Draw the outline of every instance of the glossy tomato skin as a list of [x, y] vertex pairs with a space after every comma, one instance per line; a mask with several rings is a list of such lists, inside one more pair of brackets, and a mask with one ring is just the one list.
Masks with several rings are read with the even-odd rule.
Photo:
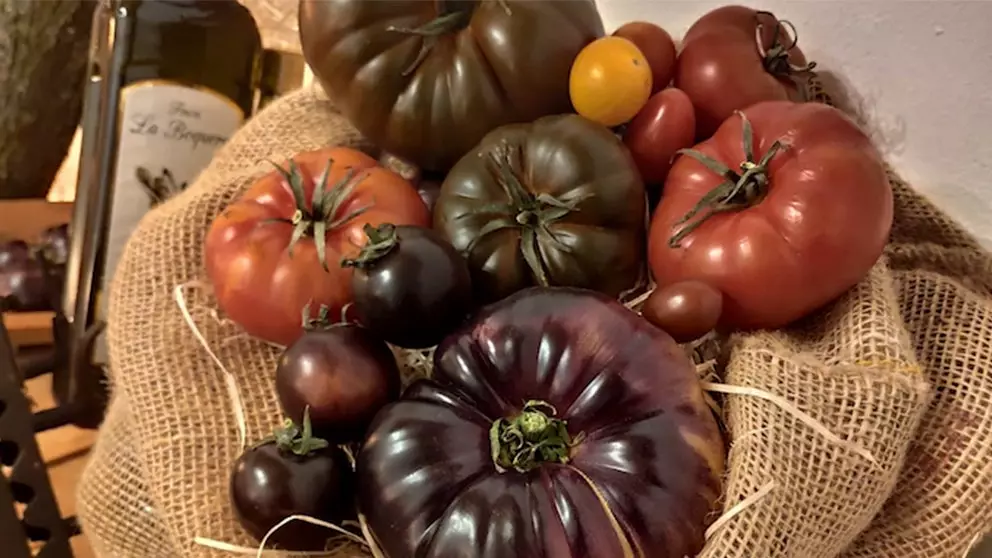
[[[297, 208], [291, 189], [281, 174], [275, 171], [258, 179], [253, 186], [224, 210], [211, 225], [205, 240], [205, 266], [219, 305], [223, 312], [250, 334], [261, 339], [287, 346], [303, 334], [302, 311], [308, 304], [314, 316], [322, 305], [328, 307], [331, 316], [339, 316], [342, 307], [351, 301], [351, 270], [338, 265], [342, 257], [353, 256], [364, 242], [364, 224], [378, 225], [384, 222], [428, 226], [430, 215], [415, 189], [398, 175], [381, 167], [368, 155], [349, 148], [329, 148], [300, 154], [293, 158], [303, 177], [304, 202], [309, 211], [315, 183], [329, 162], [333, 161], [328, 181], [328, 190], [351, 185], [355, 187], [334, 216], [327, 217], [330, 223], [365, 207], [367, 211], [335, 227], [328, 228], [324, 240], [327, 268], [322, 267], [312, 234], [306, 235], [289, 250], [294, 227], [290, 222]], [[349, 173], [354, 173], [350, 181], [344, 182]]]
[[[235, 463], [230, 480], [230, 496], [239, 523], [256, 539], [260, 540], [281, 521], [292, 515], [304, 515], [337, 524], [354, 517], [354, 474], [347, 456], [337, 447], [325, 448], [307, 456], [300, 456], [279, 449], [276, 444], [270, 442], [247, 450]], [[334, 533], [326, 528], [295, 520], [280, 528], [269, 539], [270, 543], [286, 550], [311, 551], [323, 550]]]
[[[492, 130], [507, 123], [529, 122], [543, 116], [569, 112], [568, 76], [573, 60], [584, 46], [605, 33], [594, 0], [506, 0], [502, 2], [437, 2], [418, 0], [338, 0], [303, 0], [300, 5], [300, 32], [304, 56], [326, 92], [347, 117], [372, 143], [427, 169], [445, 171]], [[415, 63], [426, 42], [422, 36], [390, 30], [390, 26], [412, 29], [458, 11], [464, 16], [429, 49], [421, 63]]]
[[650, 97], [652, 86], [652, 68], [636, 44], [623, 37], [612, 36], [599, 39], [585, 47], [576, 58], [570, 72], [569, 85], [572, 104], [578, 114], [608, 127], [614, 127], [627, 122], [636, 115]]
[[[585, 287], [615, 296], [635, 286], [642, 274], [646, 204], [643, 182], [628, 150], [610, 130], [575, 114], [546, 117], [530, 124], [506, 126], [492, 132], [476, 149], [461, 160], [448, 174], [434, 212], [435, 227], [468, 261], [478, 301], [490, 303], [528, 286], [541, 285], [541, 272], [549, 285]], [[509, 196], [504, 186], [509, 178], [521, 185], [528, 200], [522, 203]], [[543, 194], [575, 209], [564, 211], [537, 201]], [[528, 243], [534, 247], [535, 265], [530, 264], [525, 253]], [[546, 211], [550, 214], [543, 228], [536, 214]], [[555, 212], [561, 213], [558, 219], [549, 218]]]
[[[435, 378], [413, 384], [401, 400], [380, 412], [357, 459], [360, 510], [366, 517], [373, 538], [389, 558], [469, 556], [480, 558], [528, 557], [535, 558], [649, 556], [656, 558], [695, 556], [702, 546], [706, 519], [719, 495], [725, 452], [715, 420], [706, 404], [693, 367], [683, 351], [665, 334], [609, 297], [585, 290], [532, 288], [484, 309], [473, 322], [451, 336], [434, 352]], [[547, 402], [555, 408], [575, 441], [566, 463], [544, 463], [525, 473], [496, 469], [491, 453], [490, 430], [495, 420], [511, 417], [532, 399]], [[622, 528], [615, 530], [598, 492]], [[634, 554], [623, 553], [627, 544]]]
[[401, 384], [399, 369], [392, 352], [386, 344], [365, 328], [352, 324], [339, 324], [327, 328], [308, 331], [283, 353], [276, 368], [275, 389], [285, 415], [300, 424], [308, 407], [314, 433], [335, 444], [360, 441], [373, 417], [382, 407], [398, 398]]
[[667, 88], [653, 96], [625, 129], [623, 139], [625, 144], [629, 149], [645, 182], [650, 185], [650, 189], [659, 190], [667, 175], [677, 151], [694, 145], [695, 129], [695, 114], [693, 106], [687, 95], [679, 89]]
[[625, 24], [613, 32], [614, 36], [626, 38], [635, 44], [643, 54], [648, 62], [652, 72], [652, 95], [665, 88], [672, 82], [677, 55], [674, 41], [668, 32], [659, 26], [649, 22], [638, 21]]
[[466, 261], [440, 234], [430, 229], [418, 227], [403, 226], [395, 228], [395, 246], [383, 256], [357, 268], [353, 278], [353, 292], [358, 320], [371, 331], [384, 340], [396, 346], [412, 349], [421, 349], [434, 346], [461, 324], [473, 310], [474, 300], [469, 269]]
[[[777, 20], [773, 15], [742, 6], [731, 5], [718, 8], [704, 15], [692, 25], [683, 38], [681, 51], [678, 57], [674, 79], [675, 85], [689, 96], [696, 109], [697, 140], [709, 138], [723, 122], [737, 111], [763, 101], [789, 100], [798, 101], [803, 99], [803, 92], [795, 80], [773, 74], [767, 70], [757, 44], [756, 32], [760, 21], [763, 46], [766, 52], [774, 43]], [[808, 64], [800, 48], [795, 46], [788, 51], [788, 61], [796, 67]], [[783, 28], [778, 39], [787, 44], [792, 42]], [[796, 79], [802, 81], [805, 77], [797, 74]]]
[[641, 311], [644, 318], [670, 335], [679, 343], [685, 343], [697, 340], [714, 329], [718, 325], [722, 309], [722, 293], [702, 281], [689, 280], [670, 284], [654, 290], [643, 304]]
[[[668, 240], [682, 227], [676, 223], [707, 193], [724, 180], [689, 156], [678, 157], [668, 177], [662, 199], [652, 218], [649, 246], [650, 267], [660, 287], [692, 278], [706, 282], [725, 294], [721, 325], [738, 329], [774, 328], [784, 326], [834, 299], [863, 278], [881, 255], [892, 225], [894, 202], [882, 159], [865, 133], [839, 110], [817, 103], [767, 102], [742, 111], [753, 127], [755, 158], [761, 158], [776, 140], [782, 139], [790, 145], [771, 159], [767, 194], [752, 207], [714, 215], [681, 241], [681, 247], [671, 247]], [[730, 118], [712, 138], [693, 148], [736, 170], [744, 160], [742, 118]]]

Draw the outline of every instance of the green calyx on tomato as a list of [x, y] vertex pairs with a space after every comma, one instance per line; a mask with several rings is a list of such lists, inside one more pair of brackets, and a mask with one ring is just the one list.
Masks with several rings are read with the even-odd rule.
[[371, 208], [371, 204], [358, 208], [330, 222], [327, 222], [338, 214], [341, 207], [362, 180], [354, 180], [355, 170], [351, 168], [342, 179], [328, 190], [327, 184], [333, 161], [329, 159], [313, 191], [310, 209], [306, 204], [302, 174], [295, 161], [291, 160], [287, 169], [273, 163], [278, 171], [289, 185], [295, 201], [296, 209], [291, 219], [278, 218], [273, 220], [290, 223], [294, 227], [288, 248], [289, 255], [292, 257], [294, 247], [302, 238], [308, 235], [318, 240], [315, 244], [319, 261], [325, 271], [329, 270], [326, 255], [326, 245], [324, 241], [328, 231], [344, 225], [367, 211]]
[[[402, 73], [403, 77], [414, 73], [427, 57], [441, 36], [461, 30], [469, 24], [476, 2], [469, 2], [446, 0], [439, 0], [437, 3], [439, 7], [439, 15], [434, 19], [416, 28], [392, 26], [387, 27], [387, 31], [420, 36], [423, 40], [420, 50], [412, 63]], [[511, 11], [505, 0], [495, 0], [504, 9], [507, 15], [511, 15]]]
[[[767, 72], [776, 76], [789, 79], [796, 74], [808, 73], [816, 67], [816, 62], [809, 62], [803, 66], [795, 66], [790, 59], [790, 52], [798, 43], [798, 33], [795, 26], [787, 20], [776, 20], [771, 47], [765, 50], [763, 43], [763, 30], [762, 16], [774, 18], [774, 14], [766, 11], [757, 11], [756, 16], [757, 22], [755, 34], [758, 51], [761, 55], [763, 65]], [[788, 44], [782, 40], [783, 36], [788, 37], [790, 41]]]
[[698, 161], [713, 172], [724, 177], [725, 181], [711, 190], [698, 201], [693, 208], [674, 224], [680, 229], [669, 239], [669, 247], [676, 248], [681, 247], [681, 241], [710, 217], [720, 213], [745, 209], [759, 203], [767, 193], [769, 182], [769, 163], [782, 149], [786, 149], [789, 145], [777, 139], [756, 163], [753, 142], [753, 130], [749, 121], [743, 113], [738, 111], [737, 115], [742, 119], [743, 147], [746, 159], [740, 165], [740, 171], [735, 171], [719, 161], [693, 149], [684, 149], [677, 152]]
[[549, 402], [532, 400], [525, 403], [520, 413], [511, 419], [501, 418], [494, 421], [490, 430], [490, 442], [493, 461], [498, 471], [502, 473], [512, 469], [522, 473], [530, 471], [543, 463], [554, 463], [567, 464], [571, 457], [571, 450], [584, 437], [580, 434], [573, 439], [567, 429], [566, 421], [555, 417], [557, 410]]
[[259, 445], [263, 445], [267, 443], [274, 443], [280, 451], [303, 457], [329, 447], [329, 442], [314, 435], [309, 414], [309, 406], [304, 411], [302, 423], [302, 428], [291, 419], [286, 419], [282, 427], [275, 430], [272, 436], [263, 440]]
[[377, 228], [367, 223], [363, 228], [368, 240], [356, 258], [342, 258], [341, 267], [351, 267], [362, 268], [367, 267], [389, 254], [399, 243], [395, 225], [388, 223], [382, 223]]
[[535, 195], [526, 189], [513, 170], [511, 159], [511, 145], [504, 140], [489, 153], [489, 161], [499, 179], [499, 184], [511, 202], [496, 204], [482, 208], [483, 213], [510, 217], [510, 220], [493, 220], [479, 231], [478, 235], [464, 252], [470, 254], [478, 242], [495, 231], [512, 227], [519, 227], [522, 233], [520, 247], [525, 260], [532, 271], [539, 285], [544, 286], [551, 285], [539, 253], [539, 239], [555, 244], [563, 251], [570, 252], [570, 247], [559, 240], [548, 227], [553, 223], [578, 210], [578, 205], [591, 195], [555, 196], [545, 193]]

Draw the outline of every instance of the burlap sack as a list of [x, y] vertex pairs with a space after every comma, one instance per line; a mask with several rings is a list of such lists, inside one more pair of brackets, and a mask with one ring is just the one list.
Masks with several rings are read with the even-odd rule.
[[[885, 558], [959, 558], [976, 535], [990, 525], [992, 421], [992, 261], [971, 238], [895, 176], [897, 222], [887, 254], [864, 282], [822, 313], [784, 331], [733, 338], [725, 376], [710, 389], [745, 393], [720, 394], [731, 436], [725, 516], [713, 527], [704, 557], [823, 558], [839, 556]], [[109, 334], [116, 400], [80, 489], [82, 522], [101, 558], [233, 556], [197, 543], [198, 536], [253, 549], [255, 543], [235, 524], [227, 493], [228, 470], [240, 451], [237, 424], [220, 371], [188, 327], [174, 299], [174, 289], [183, 284], [192, 317], [221, 364], [236, 377], [244, 402], [249, 440], [260, 438], [280, 421], [271, 378], [279, 350], [248, 338], [216, 314], [207, 287], [195, 283], [203, 277], [201, 241], [211, 219], [254, 178], [271, 169], [267, 163], [306, 149], [332, 144], [360, 145], [361, 140], [317, 91], [302, 90], [276, 102], [244, 127], [189, 190], [152, 212], [139, 227], [124, 254], [112, 286]], [[359, 546], [339, 551], [336, 556], [366, 556]]]

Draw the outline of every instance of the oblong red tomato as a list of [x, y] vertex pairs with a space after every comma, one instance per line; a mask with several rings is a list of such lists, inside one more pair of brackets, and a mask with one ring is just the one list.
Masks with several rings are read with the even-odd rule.
[[[288, 346], [302, 334], [302, 311], [308, 305], [314, 318], [321, 306], [326, 306], [333, 317], [351, 300], [351, 268], [342, 268], [339, 263], [342, 257], [354, 257], [366, 240], [363, 226], [386, 223], [430, 226], [430, 215], [416, 190], [402, 177], [382, 167], [371, 157], [353, 149], [337, 147], [297, 154], [289, 164], [258, 179], [253, 186], [219, 215], [212, 223], [205, 240], [205, 266], [221, 310], [253, 336]], [[327, 182], [322, 195], [314, 196], [315, 188]]]
[[691, 26], [684, 37], [675, 72], [675, 86], [686, 92], [696, 108], [697, 126], [697, 140], [707, 139], [735, 111], [744, 109], [758, 102], [778, 100], [804, 100], [804, 80], [811, 68], [796, 42], [791, 24], [779, 21], [772, 13], [739, 6], [723, 6], [704, 15]]
[[669, 88], [655, 94], [629, 124], [625, 130], [623, 139], [625, 144], [629, 149], [645, 182], [651, 185], [659, 185], [663, 183], [668, 173], [672, 161], [678, 150], [693, 146], [695, 134], [695, 111], [689, 98], [683, 91], [673, 88]]
[[[734, 329], [780, 328], [829, 302], [860, 281], [881, 255], [892, 225], [894, 201], [882, 159], [865, 133], [839, 110], [817, 103], [768, 102], [758, 104], [727, 120], [713, 137], [693, 149], [710, 163], [709, 167], [690, 155], [679, 156], [670, 171], [661, 201], [652, 218], [649, 243], [649, 264], [659, 287], [690, 279], [699, 279], [724, 293], [721, 325]], [[753, 130], [751, 157], [747, 152], [748, 126]]]

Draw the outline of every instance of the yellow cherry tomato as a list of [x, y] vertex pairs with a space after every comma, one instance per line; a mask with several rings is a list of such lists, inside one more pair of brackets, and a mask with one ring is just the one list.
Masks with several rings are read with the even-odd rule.
[[620, 125], [632, 119], [646, 103], [650, 96], [652, 88], [652, 70], [644, 55], [632, 41], [621, 37], [609, 36], [598, 39], [586, 46], [576, 57], [570, 72], [570, 95], [573, 106], [578, 114], [609, 127]]

